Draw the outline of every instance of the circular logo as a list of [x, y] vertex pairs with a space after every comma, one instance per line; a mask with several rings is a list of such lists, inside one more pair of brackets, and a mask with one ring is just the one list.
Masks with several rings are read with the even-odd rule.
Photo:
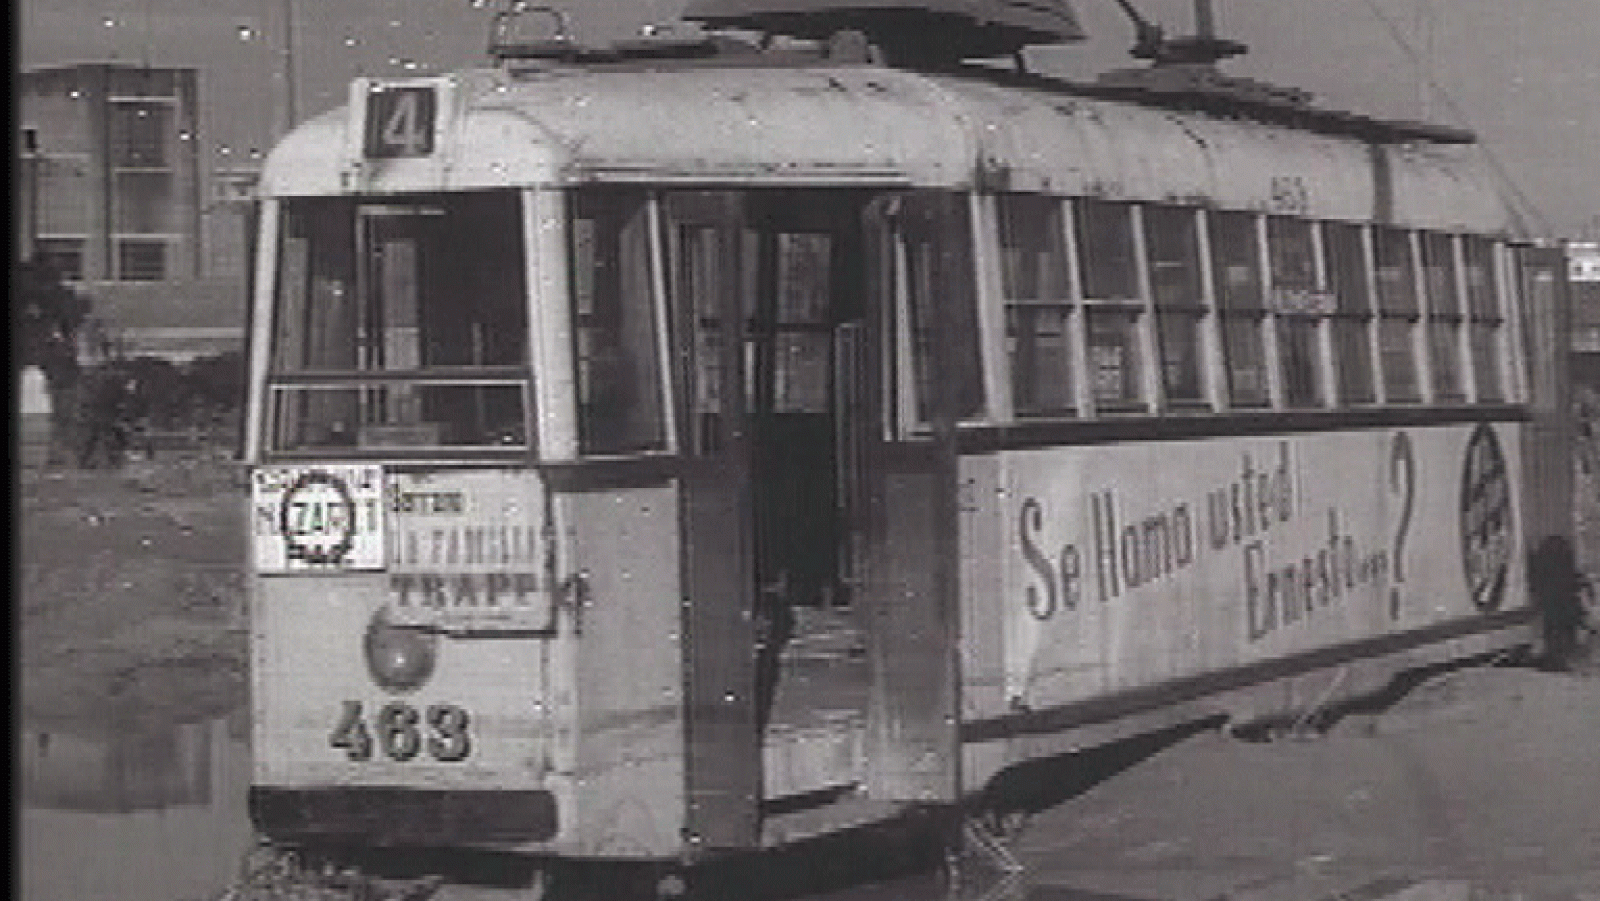
[[1484, 612], [1498, 610], [1504, 599], [1513, 544], [1512, 531], [1511, 487], [1506, 463], [1495, 431], [1485, 422], [1477, 427], [1467, 443], [1464, 465], [1461, 499], [1461, 528], [1464, 572], [1472, 603]]
[[348, 487], [336, 476], [323, 470], [310, 470], [300, 475], [284, 495], [280, 510], [279, 525], [286, 542], [288, 557], [309, 564], [323, 566], [337, 565], [346, 557], [354, 543], [356, 512], [354, 501]]

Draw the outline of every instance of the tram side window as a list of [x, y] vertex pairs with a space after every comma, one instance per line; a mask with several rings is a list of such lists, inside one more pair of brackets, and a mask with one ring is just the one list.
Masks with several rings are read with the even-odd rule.
[[1464, 381], [1462, 377], [1460, 333], [1463, 319], [1461, 299], [1459, 294], [1452, 236], [1440, 233], [1422, 233], [1421, 238], [1422, 261], [1428, 307], [1427, 333], [1435, 399], [1440, 402], [1460, 402], [1466, 399]]
[[1142, 409], [1140, 342], [1138, 336], [1139, 318], [1143, 312], [1139, 297], [1131, 204], [1080, 197], [1073, 205], [1077, 249], [1085, 303], [1088, 372], [1092, 397], [1098, 409], [1112, 411]]
[[901, 220], [916, 394], [915, 405], [917, 423], [931, 423], [935, 391], [941, 392], [945, 414], [956, 420], [971, 420], [983, 415], [985, 400], [981, 370], [974, 275], [971, 263], [971, 239], [964, 215], [957, 221], [948, 205], [936, 201], [923, 205], [908, 203]]
[[1375, 399], [1369, 326], [1372, 320], [1371, 298], [1367, 278], [1363, 234], [1360, 227], [1351, 223], [1324, 223], [1324, 238], [1327, 273], [1334, 294], [1333, 333], [1340, 401], [1345, 404], [1371, 404]]
[[[273, 368], [279, 371], [352, 370], [357, 368], [358, 303], [355, 282], [354, 204], [347, 201], [328, 201], [325, 205], [291, 204], [285, 216], [277, 277], [278, 299]], [[281, 395], [274, 404], [275, 446], [282, 447], [329, 443], [351, 433], [359, 415], [357, 393], [352, 390], [324, 390]]]
[[[826, 414], [830, 402], [832, 336], [829, 280], [834, 268], [834, 248], [829, 234], [820, 232], [779, 232], [769, 236], [775, 251], [776, 307], [772, 322], [760, 321], [771, 312], [757, 311], [758, 329], [770, 333], [772, 361], [770, 406], [774, 412]], [[753, 290], [745, 295], [753, 300], [759, 293]]]
[[1379, 316], [1379, 350], [1387, 401], [1392, 402], [1419, 402], [1421, 398], [1413, 333], [1420, 316], [1410, 237], [1408, 231], [1392, 228], [1377, 228], [1373, 234]]
[[1320, 401], [1318, 382], [1318, 329], [1325, 314], [1324, 303], [1326, 295], [1319, 284], [1316, 271], [1313, 226], [1308, 220], [1274, 216], [1267, 219], [1272, 306], [1276, 313], [1277, 345], [1284, 386], [1284, 401], [1288, 407], [1315, 407]]
[[577, 194], [570, 236], [570, 254], [573, 278], [572, 308], [580, 449], [584, 454], [603, 455], [632, 453], [664, 449], [665, 433], [662, 411], [655, 312], [651, 292], [651, 275], [645, 198], [642, 193], [598, 192]]
[[1230, 404], [1243, 407], [1264, 406], [1270, 401], [1263, 333], [1265, 314], [1261, 267], [1255, 220], [1251, 213], [1221, 212], [1212, 215], [1210, 232], [1215, 288], [1221, 319], [1224, 364]]
[[1002, 195], [999, 199], [999, 213], [1003, 291], [1006, 302], [1007, 343], [1016, 413], [1023, 417], [1072, 415], [1075, 411], [1075, 394], [1072, 376], [1070, 328], [1071, 299], [1060, 200], [1039, 195]]
[[1496, 290], [1493, 266], [1493, 243], [1487, 239], [1469, 236], [1463, 238], [1462, 249], [1469, 321], [1469, 338], [1477, 401], [1482, 402], [1502, 401], [1507, 396], [1502, 383], [1499, 338], [1504, 322]]
[[698, 455], [709, 455], [719, 450], [723, 403], [723, 324], [718, 304], [727, 287], [728, 269], [727, 259], [738, 252], [732, 245], [735, 237], [726, 230], [695, 223], [679, 223], [675, 234], [672, 275], [673, 298], [689, 298], [695, 307], [688, 313], [693, 336], [693, 353], [689, 373], [689, 436], [692, 451]]
[[1205, 314], [1198, 238], [1197, 211], [1189, 208], [1150, 206], [1143, 209], [1151, 287], [1155, 309], [1162, 377], [1166, 400], [1173, 405], [1197, 405], [1204, 401], [1200, 344], [1200, 322]]
[[291, 207], [285, 221], [278, 276], [278, 308], [274, 368], [282, 371], [356, 369], [358, 308], [355, 287], [355, 256], [354, 203], [328, 200], [326, 209], [311, 210], [298, 204]]

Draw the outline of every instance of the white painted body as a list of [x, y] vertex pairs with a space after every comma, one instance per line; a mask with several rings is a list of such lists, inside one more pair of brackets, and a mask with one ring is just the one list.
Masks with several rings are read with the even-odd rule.
[[988, 187], [1155, 202], [1201, 202], [1211, 207], [1508, 235], [1517, 227], [1474, 149], [1423, 145], [1378, 145], [1246, 121], [867, 66], [716, 68], [678, 71], [551, 71], [515, 76], [496, 70], [441, 77], [440, 151], [426, 160], [362, 161], [359, 139], [367, 81], [354, 84], [351, 105], [325, 114], [291, 133], [269, 158], [258, 192], [265, 197], [362, 191], [384, 193], [598, 182], [911, 185], [923, 187]]

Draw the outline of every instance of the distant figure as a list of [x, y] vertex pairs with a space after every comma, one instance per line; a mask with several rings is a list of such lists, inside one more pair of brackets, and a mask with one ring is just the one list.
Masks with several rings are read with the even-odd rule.
[[1596, 625], [1588, 621], [1588, 611], [1584, 596], [1593, 590], [1577, 567], [1575, 553], [1571, 542], [1563, 536], [1550, 536], [1543, 540], [1528, 560], [1529, 585], [1535, 603], [1542, 612], [1545, 647], [1545, 664], [1553, 669], [1564, 670], [1570, 667], [1580, 646], [1580, 636], [1594, 632]]
[[83, 417], [84, 435], [79, 457], [80, 468], [89, 469], [102, 465], [114, 468], [124, 463], [138, 427], [140, 412], [138, 408], [139, 382], [132, 374], [116, 366], [109, 366], [88, 380]]

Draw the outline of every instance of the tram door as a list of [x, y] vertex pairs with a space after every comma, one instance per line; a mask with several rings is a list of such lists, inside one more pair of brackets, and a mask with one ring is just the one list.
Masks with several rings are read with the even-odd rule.
[[752, 459], [751, 479], [757, 589], [767, 602], [797, 610], [846, 612], [859, 566], [863, 341], [863, 281], [858, 208], [854, 196], [781, 192], [759, 198], [748, 211], [754, 282], [747, 296], [745, 348]]
[[[684, 554], [686, 701], [689, 707], [688, 787], [690, 831], [712, 847], [746, 844], [758, 829], [764, 740], [783, 727], [785, 679], [778, 654], [756, 654], [757, 643], [826, 611], [836, 623], [847, 620], [861, 566], [865, 339], [865, 285], [861, 224], [862, 195], [840, 191], [680, 192], [665, 197], [665, 256], [680, 388]], [[838, 708], [838, 697], [796, 699], [790, 692], [788, 710]]]

